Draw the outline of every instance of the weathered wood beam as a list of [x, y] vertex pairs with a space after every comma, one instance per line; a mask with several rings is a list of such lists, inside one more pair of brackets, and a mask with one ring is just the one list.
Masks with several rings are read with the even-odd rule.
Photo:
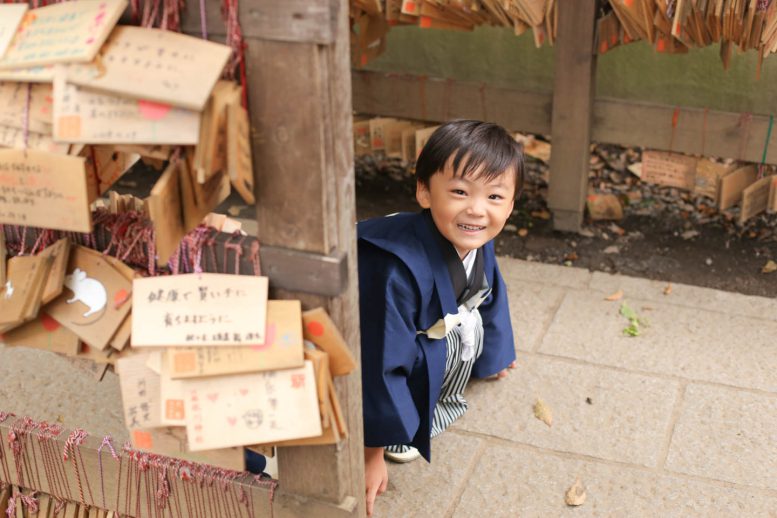
[[[239, 19], [244, 37], [265, 39], [278, 41], [314, 43], [327, 45], [335, 42], [335, 31], [341, 7], [339, 0], [285, 0], [272, 2], [262, 1], [243, 1], [239, 3]], [[205, 8], [205, 28], [209, 37], [222, 37], [226, 35], [226, 29], [221, 12], [221, 1], [208, 0], [204, 2]], [[181, 18], [182, 31], [194, 35], [202, 35], [200, 0], [186, 0], [185, 9]]]
[[590, 150], [592, 113], [595, 85], [596, 54], [594, 49], [595, 23], [597, 0], [578, 0], [574, 2], [558, 2], [558, 35], [554, 50], [554, 79], [552, 121], [552, 150], [550, 168], [551, 179], [548, 194], [548, 205], [553, 212], [554, 229], [579, 232], [583, 221], [585, 198], [587, 193]]
[[[356, 358], [360, 357], [355, 227], [354, 187], [348, 8], [347, 0], [331, 0], [336, 3], [332, 44], [321, 45], [314, 42], [290, 43], [280, 36], [263, 35], [247, 38], [246, 60], [248, 76], [257, 207], [258, 236], [264, 246], [277, 246], [309, 253], [347, 257], [347, 286], [339, 296], [332, 298], [307, 296], [297, 291], [275, 290], [274, 296], [282, 298], [300, 298], [305, 308], [320, 305], [327, 308]], [[364, 489], [361, 390], [361, 379], [358, 372], [334, 381], [346, 416], [349, 438], [337, 445], [310, 447], [280, 448], [278, 454], [279, 478], [282, 482], [279, 500], [286, 496], [318, 501], [318, 506], [330, 505], [330, 511], [360, 516], [364, 514]], [[277, 24], [278, 33], [293, 33], [298, 20], [293, 17]], [[255, 0], [250, 3], [253, 8], [262, 10], [281, 3], [270, 0]], [[247, 18], [241, 18], [244, 27], [251, 22]]]
[[387, 73], [362, 70], [352, 70], [353, 108], [356, 112], [435, 122], [440, 122], [458, 118], [485, 120], [497, 123], [513, 131], [523, 131], [548, 135], [551, 129], [552, 97], [549, 93], [528, 91], [515, 88], [499, 87], [482, 83], [471, 83], [409, 74]]

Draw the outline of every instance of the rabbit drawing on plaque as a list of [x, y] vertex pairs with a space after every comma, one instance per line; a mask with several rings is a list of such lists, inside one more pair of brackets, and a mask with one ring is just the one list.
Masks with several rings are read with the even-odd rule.
[[72, 274], [66, 276], [64, 285], [72, 291], [75, 295], [66, 302], [69, 304], [79, 301], [86, 305], [90, 309], [82, 315], [85, 318], [100, 311], [106, 306], [107, 300], [107, 293], [105, 287], [96, 279], [87, 277], [87, 273], [76, 267]]

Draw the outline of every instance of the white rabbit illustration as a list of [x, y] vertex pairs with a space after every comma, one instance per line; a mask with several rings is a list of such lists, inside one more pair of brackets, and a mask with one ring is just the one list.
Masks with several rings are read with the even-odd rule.
[[107, 293], [105, 288], [102, 283], [92, 278], [88, 278], [86, 272], [76, 268], [73, 273], [65, 277], [64, 285], [72, 291], [74, 295], [71, 299], [67, 300], [68, 304], [79, 301], [89, 307], [89, 310], [82, 317], [87, 317], [102, 310], [106, 306], [107, 300]]

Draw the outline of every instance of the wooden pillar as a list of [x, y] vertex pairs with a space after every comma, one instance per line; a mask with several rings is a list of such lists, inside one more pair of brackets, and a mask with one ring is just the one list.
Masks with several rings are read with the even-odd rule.
[[[360, 355], [356, 262], [355, 216], [348, 0], [242, 0], [239, 15], [245, 41], [252, 137], [258, 230], [257, 235], [262, 244], [331, 257], [347, 256], [347, 287], [336, 297], [326, 297], [276, 289], [270, 277], [271, 297], [301, 299], [305, 308], [325, 306], [358, 359]], [[350, 438], [334, 446], [281, 448], [278, 455], [280, 488], [275, 500], [275, 516], [343, 517], [364, 515], [363, 434], [360, 373], [334, 380], [346, 417]], [[209, 37], [223, 42], [224, 28], [219, 11], [220, 2], [205, 2]], [[199, 34], [199, 2], [188, 0], [184, 31]], [[299, 271], [301, 278], [311, 273]]]
[[[262, 243], [326, 255], [345, 252], [348, 263], [348, 282], [346, 290], [337, 297], [328, 298], [275, 290], [273, 296], [284, 298], [301, 298], [306, 307], [321, 305], [327, 308], [358, 359], [360, 353], [356, 265], [355, 217], [348, 11], [347, 0], [321, 0], [289, 3], [270, 0], [250, 1], [250, 14], [241, 18], [244, 27], [260, 20], [269, 20], [278, 34], [276, 38], [269, 34], [249, 39], [246, 58], [248, 68], [257, 207], [258, 237]], [[355, 372], [346, 378], [336, 380], [337, 391], [345, 410], [350, 436], [343, 444], [332, 446], [281, 448], [278, 454], [281, 488], [276, 516], [346, 516], [364, 514], [364, 492], [361, 384], [359, 372]], [[318, 501], [314, 502], [284, 500], [295, 495]], [[279, 41], [296, 36], [296, 41]]]
[[558, 35], [555, 47], [554, 84], [552, 122], [552, 149], [548, 203], [553, 213], [555, 230], [578, 231], [582, 224], [585, 199], [587, 193], [593, 100], [595, 87], [595, 19], [597, 0], [558, 0]]

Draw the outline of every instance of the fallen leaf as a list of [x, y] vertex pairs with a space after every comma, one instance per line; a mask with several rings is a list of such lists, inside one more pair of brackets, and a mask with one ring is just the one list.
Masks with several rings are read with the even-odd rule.
[[761, 271], [763, 273], [768, 274], [766, 273], [771, 273], [775, 271], [777, 271], [777, 264], [776, 262], [772, 260], [768, 260], [768, 261], [764, 266]]
[[543, 422], [548, 426], [552, 426], [552, 412], [550, 408], [546, 405], [542, 399], [538, 398], [533, 408], [533, 410], [535, 417]]
[[618, 290], [618, 291], [606, 297], [605, 296], [605, 300], [610, 301], [617, 301], [622, 299], [624, 295], [624, 294], [623, 290]]
[[603, 250], [604, 255], [605, 254], [618, 254], [620, 253], [620, 249], [617, 245], [612, 245], [607, 247]]
[[575, 261], [579, 259], [578, 254], [574, 251], [573, 251], [565, 255], [565, 261]]
[[586, 498], [586, 493], [585, 488], [581, 482], [579, 478], [576, 481], [567, 491], [564, 499], [566, 504], [570, 506], [577, 506], [581, 505], [585, 502]]
[[65, 420], [64, 416], [60, 415], [58, 415], [56, 419], [57, 422], [61, 424], [64, 424]]
[[672, 292], [672, 286], [670, 282], [664, 289], [663, 292], [664, 295], [670, 295]]
[[647, 326], [647, 322], [638, 316], [637, 313], [624, 302], [621, 303], [620, 310], [620, 314], [629, 320], [629, 325], [623, 329], [623, 333], [627, 336], [635, 337], [640, 335], [640, 326]]
[[523, 238], [524, 236], [525, 238], [528, 234], [528, 229], [524, 228], [520, 228], [518, 231], [518, 235]]
[[241, 209], [239, 206], [230, 206], [227, 210], [230, 216], [237, 217], [240, 215]]
[[634, 311], [627, 303], [623, 302], [620, 307], [620, 314], [630, 320], [637, 320], [638, 318], [637, 314]]

